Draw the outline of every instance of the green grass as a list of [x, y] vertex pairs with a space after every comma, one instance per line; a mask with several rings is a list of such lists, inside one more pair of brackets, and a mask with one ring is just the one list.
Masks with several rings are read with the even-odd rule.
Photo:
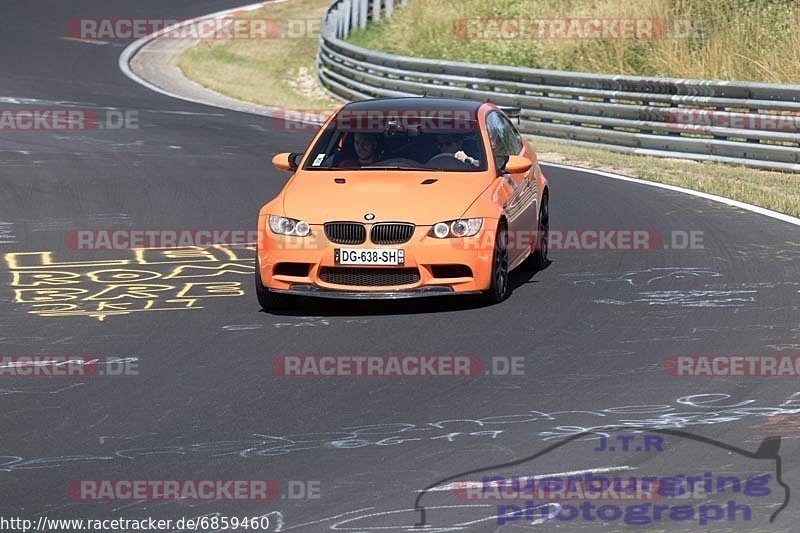
[[[305, 110], [322, 110], [332, 108], [336, 102], [322, 90], [315, 79], [315, 58], [318, 42], [318, 35], [311, 34], [299, 36], [300, 32], [294, 32], [295, 38], [280, 38], [261, 40], [202, 41], [182, 54], [177, 62], [184, 75], [206, 87], [231, 97], [268, 106]], [[309, 21], [315, 23], [321, 19], [325, 7], [330, 4], [330, 0], [291, 0], [286, 2], [273, 4], [245, 15], [241, 18], [274, 19], [281, 27], [288, 28], [287, 21], [292, 21], [296, 28], [300, 21]]]
[[563, 142], [535, 139], [530, 143], [542, 160], [614, 172], [650, 181], [679, 186], [744, 202], [800, 217], [800, 174], [773, 172], [726, 164], [632, 155], [574, 145]]
[[[355, 44], [402, 55], [549, 69], [666, 77], [800, 83], [800, 3], [794, 0], [412, 0], [407, 8], [396, 11], [394, 17], [352, 34], [349, 40]], [[644, 40], [552, 39], [480, 39], [464, 38], [464, 31], [457, 31], [459, 21], [466, 19], [522, 18], [526, 19], [595, 18], [656, 19], [665, 21], [666, 38]]]

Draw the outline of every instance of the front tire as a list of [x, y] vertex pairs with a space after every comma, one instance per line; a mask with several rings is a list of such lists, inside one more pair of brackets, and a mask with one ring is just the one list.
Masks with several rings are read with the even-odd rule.
[[263, 284], [260, 272], [260, 266], [258, 260], [258, 254], [256, 251], [255, 272], [255, 284], [257, 300], [264, 311], [274, 311], [288, 308], [290, 303], [288, 296], [281, 294], [277, 294], [268, 290]]
[[507, 240], [505, 224], [501, 222], [496, 233], [492, 263], [491, 282], [489, 289], [482, 294], [482, 300], [487, 304], [494, 304], [499, 303], [506, 299], [510, 293], [508, 262]]
[[539, 220], [537, 234], [537, 240], [536, 249], [529, 259], [530, 267], [536, 271], [542, 270], [549, 265], [548, 254], [549, 215], [549, 200], [547, 194], [543, 198], [539, 216]]

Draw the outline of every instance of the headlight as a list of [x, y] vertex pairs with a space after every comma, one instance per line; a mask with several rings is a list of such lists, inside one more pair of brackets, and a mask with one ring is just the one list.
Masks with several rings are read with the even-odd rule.
[[304, 221], [275, 215], [269, 215], [268, 224], [270, 230], [274, 233], [282, 235], [294, 236], [298, 236], [302, 237], [310, 234], [310, 225]]
[[471, 219], [460, 219], [451, 221], [441, 222], [434, 225], [430, 231], [429, 236], [442, 239], [445, 238], [456, 238], [473, 236], [479, 232], [482, 226], [483, 218], [473, 218]]
[[445, 238], [449, 235], [450, 231], [448, 223], [440, 222], [433, 226], [432, 231], [433, 236], [440, 238]]

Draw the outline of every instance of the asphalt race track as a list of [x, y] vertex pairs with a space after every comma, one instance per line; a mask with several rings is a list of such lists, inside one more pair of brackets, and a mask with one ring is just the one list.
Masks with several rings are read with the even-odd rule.
[[[487, 308], [456, 298], [380, 303], [308, 301], [285, 315], [260, 312], [252, 286], [253, 250], [218, 251], [187, 257], [129, 251], [77, 251], [64, 240], [71, 229], [180, 228], [254, 229], [258, 208], [278, 191], [287, 177], [267, 163], [275, 152], [304, 149], [312, 131], [279, 132], [264, 118], [185, 102], [139, 87], [119, 71], [116, 60], [127, 42], [95, 44], [63, 40], [67, 20], [82, 17], [190, 17], [232, 7], [225, 1], [5, 1], [4, 31], [0, 33], [0, 107], [6, 109], [60, 108], [138, 112], [138, 128], [115, 130], [0, 132], [0, 301], [0, 354], [78, 354], [137, 359], [138, 375], [53, 378], [0, 377], [0, 515], [33, 518], [197, 517], [205, 515], [270, 516], [273, 531], [410, 531], [420, 516], [412, 510], [419, 490], [462, 472], [529, 456], [561, 437], [599, 426], [625, 425], [680, 429], [753, 451], [766, 436], [781, 436], [782, 480], [799, 491], [800, 389], [797, 378], [684, 378], [668, 375], [663, 363], [671, 354], [800, 354], [800, 227], [686, 194], [545, 166], [551, 185], [551, 229], [650, 229], [661, 233], [702, 231], [702, 249], [631, 251], [552, 251], [550, 267], [534, 274], [515, 273], [513, 295], [504, 303]], [[463, 355], [524, 358], [524, 375], [487, 375], [452, 378], [295, 378], [274, 376], [270, 364], [277, 355]], [[76, 500], [67, 494], [68, 482], [81, 479], [268, 479], [319, 482], [319, 498], [201, 502], [151, 501], [117, 502]], [[488, 531], [524, 528], [524, 520], [498, 526], [493, 504], [477, 508], [436, 490], [431, 496], [427, 531]], [[581, 449], [565, 447], [556, 459], [519, 469], [518, 474], [551, 473], [630, 464], [620, 457], [589, 458]], [[99, 280], [123, 268], [164, 287], [153, 298], [124, 296]], [[765, 518], [781, 504], [781, 496], [747, 522], [724, 523], [729, 529], [791, 530], [800, 513], [796, 499], [770, 525]], [[57, 270], [72, 291], [78, 312], [55, 305], [30, 274]], [[708, 450], [686, 439], [673, 445], [673, 468], [712, 464]], [[555, 522], [563, 530], [601, 528], [598, 522]], [[655, 529], [692, 528], [673, 521]], [[727, 456], [716, 467], [735, 463]]]

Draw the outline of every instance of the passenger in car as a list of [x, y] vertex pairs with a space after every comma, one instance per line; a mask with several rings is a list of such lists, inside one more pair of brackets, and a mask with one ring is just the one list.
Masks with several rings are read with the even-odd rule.
[[380, 152], [378, 148], [378, 137], [376, 134], [360, 132], [355, 132], [353, 140], [353, 146], [355, 154], [355, 159], [347, 159], [341, 162], [338, 166], [343, 167], [358, 167], [372, 164], [378, 161]]

